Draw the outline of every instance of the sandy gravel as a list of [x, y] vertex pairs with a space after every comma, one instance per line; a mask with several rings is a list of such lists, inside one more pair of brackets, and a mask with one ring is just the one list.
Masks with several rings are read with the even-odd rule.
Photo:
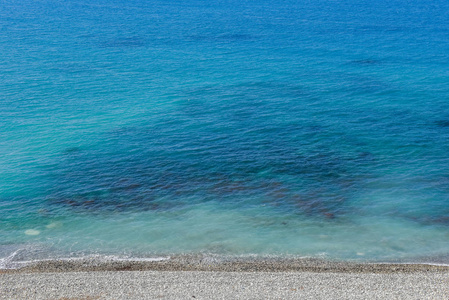
[[0, 299], [58, 299], [62, 300], [123, 299], [444, 299], [449, 300], [449, 267], [419, 264], [368, 264], [335, 262], [313, 259], [216, 259], [209, 257], [181, 256], [159, 261], [122, 261], [93, 258], [86, 259], [42, 261], [26, 265], [14, 270], [0, 270]]
[[227, 272], [193, 271], [108, 271], [100, 272], [16, 273], [0, 275], [0, 299], [445, 299], [449, 299], [449, 273], [445, 272], [383, 273], [374, 274], [364, 273], [263, 272]]

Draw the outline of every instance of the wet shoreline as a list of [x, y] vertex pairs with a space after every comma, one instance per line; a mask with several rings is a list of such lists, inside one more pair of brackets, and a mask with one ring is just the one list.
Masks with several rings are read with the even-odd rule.
[[13, 268], [0, 269], [0, 273], [36, 273], [59, 272], [87, 272], [110, 271], [202, 271], [225, 272], [308, 272], [323, 273], [327, 272], [338, 273], [405, 273], [428, 272], [449, 272], [449, 265], [433, 263], [381, 263], [336, 261], [313, 258], [293, 258], [265, 257], [261, 258], [215, 257], [203, 255], [179, 255], [167, 257], [159, 257], [143, 259], [123, 259], [99, 257], [94, 257], [32, 261], [17, 265]]

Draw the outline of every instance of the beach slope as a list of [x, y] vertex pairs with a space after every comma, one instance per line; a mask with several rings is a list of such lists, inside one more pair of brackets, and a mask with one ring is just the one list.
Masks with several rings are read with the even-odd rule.
[[170, 260], [152, 263], [121, 262], [94, 264], [83, 262], [52, 261], [39, 263], [19, 270], [0, 270], [0, 299], [152, 299], [331, 299], [449, 299], [449, 268], [444, 266], [393, 264], [359, 264], [333, 263], [322, 261], [277, 261], [210, 263], [182, 263], [178, 261]]

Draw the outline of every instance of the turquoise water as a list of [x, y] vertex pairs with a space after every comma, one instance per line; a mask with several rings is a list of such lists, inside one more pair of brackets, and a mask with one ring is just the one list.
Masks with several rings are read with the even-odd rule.
[[0, 1], [0, 261], [92, 255], [112, 255], [132, 257], [179, 254], [310, 256], [334, 259], [380, 261], [436, 261], [449, 264], [449, 3], [444, 1], [269, 1], [186, 1], [174, 2], [134, 0], [90, 1]]

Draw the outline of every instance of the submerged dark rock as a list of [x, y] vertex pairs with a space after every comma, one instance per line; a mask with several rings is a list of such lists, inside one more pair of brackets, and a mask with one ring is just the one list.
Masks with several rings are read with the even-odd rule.
[[146, 43], [144, 39], [139, 37], [126, 37], [124, 38], [118, 38], [109, 40], [102, 43], [101, 44], [102, 47], [109, 48], [135, 48], [142, 47], [146, 45]]
[[66, 154], [75, 154], [80, 152], [81, 150], [81, 148], [79, 147], [74, 146], [76, 147], [72, 147], [65, 149], [63, 153]]
[[439, 120], [434, 123], [439, 127], [445, 128], [449, 127], [449, 120]]
[[106, 197], [97, 195], [97, 196], [86, 194], [79, 194], [68, 197], [52, 198], [48, 200], [50, 206], [60, 205], [68, 207], [80, 213], [98, 213], [120, 211], [140, 211], [155, 210], [160, 208], [160, 204], [153, 202], [156, 200], [151, 195], [135, 194], [125, 198], [112, 194]]
[[346, 201], [346, 199], [339, 195], [329, 196], [325, 197], [318, 195], [297, 195], [293, 200], [297, 208], [304, 214], [308, 216], [320, 217], [326, 219], [336, 219], [340, 215], [344, 213], [343, 205]]
[[194, 41], [215, 42], [220, 41], [235, 42], [242, 41], [251, 40], [255, 38], [253, 35], [242, 33], [224, 33], [226, 34], [221, 34], [213, 35], [215, 34], [205, 35], [189, 35], [188, 38], [194, 40]]
[[373, 59], [363, 59], [361, 60], [356, 60], [352, 61], [353, 64], [362, 65], [377, 65], [381, 64], [381, 61]]

